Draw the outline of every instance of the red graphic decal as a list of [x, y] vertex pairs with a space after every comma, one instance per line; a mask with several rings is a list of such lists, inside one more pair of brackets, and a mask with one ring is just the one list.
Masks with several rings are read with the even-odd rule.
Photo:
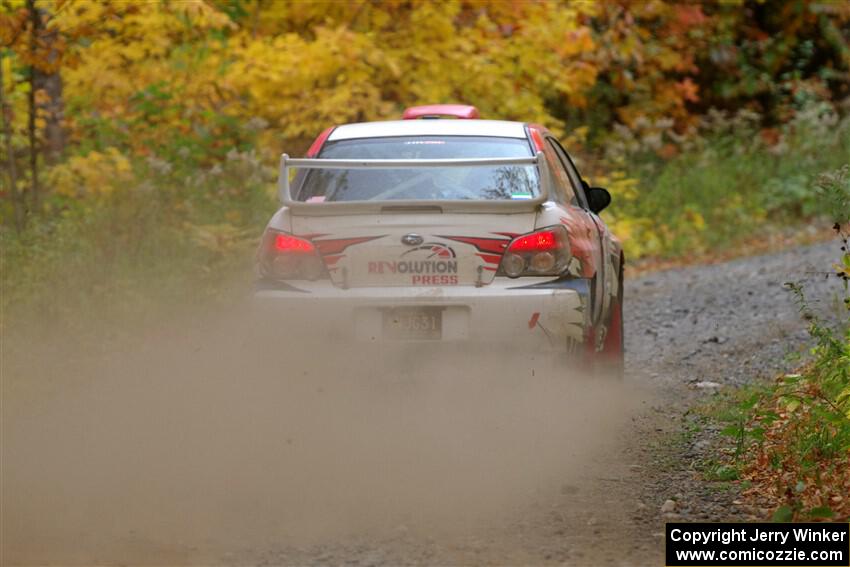
[[567, 227], [572, 255], [580, 261], [583, 277], [592, 277], [594, 271], [593, 254], [594, 246], [597, 245], [592, 237], [588, 236], [583, 236], [586, 232], [582, 231], [583, 225], [573, 217], [565, 216], [560, 217], [561, 223]]
[[477, 256], [481, 257], [485, 262], [493, 264], [499, 264], [501, 260], [501, 255], [496, 255], [477, 253]]
[[335, 264], [336, 263], [342, 258], [345, 256], [342, 254], [338, 254], [336, 255], [332, 255], [324, 256], [323, 258], [326, 264], [330, 266]]
[[404, 252], [401, 256], [404, 257], [413, 254], [423, 251], [430, 252], [427, 258], [432, 258], [436, 256], [440, 258], [453, 258], [456, 256], [453, 249], [441, 243], [427, 242], [422, 245]]
[[306, 155], [308, 158], [312, 158], [316, 157], [319, 152], [326, 141], [335, 128], [335, 126], [331, 126], [324, 130], [313, 142], [308, 150]]
[[387, 273], [395, 274], [397, 270], [397, 263], [389, 261], [369, 261], [368, 264], [368, 272], [371, 274], [381, 274], [385, 273], [385, 268]]
[[475, 246], [478, 251], [484, 253], [497, 254], [502, 255], [511, 239], [497, 238], [465, 237], [463, 236], [449, 236], [437, 235], [441, 238], [468, 244]]
[[452, 256], [450, 250], [445, 247], [441, 246], [435, 246], [431, 248], [431, 251], [437, 254], [437, 256], [445, 258], [451, 258]]
[[376, 239], [382, 238], [384, 235], [379, 236], [333, 239], [313, 241], [316, 246], [319, 250], [322, 256], [341, 254], [344, 250], [353, 245], [364, 243]]
[[538, 312], [534, 312], [528, 322], [528, 327], [530, 330], [534, 328], [538, 323], [540, 315], [540, 313]]

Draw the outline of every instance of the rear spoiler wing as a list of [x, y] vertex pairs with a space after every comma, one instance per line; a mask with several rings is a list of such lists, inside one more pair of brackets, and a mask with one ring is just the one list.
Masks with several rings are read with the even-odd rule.
[[[278, 189], [279, 199], [283, 204], [299, 214], [323, 216], [339, 214], [374, 213], [384, 210], [436, 211], [446, 209], [454, 212], [493, 213], [527, 212], [534, 210], [548, 199], [549, 178], [542, 152], [538, 152], [534, 157], [411, 160], [393, 159], [380, 160], [370, 159], [351, 160], [333, 159], [294, 159], [285, 154], [281, 155]], [[406, 169], [434, 167], [476, 167], [506, 165], [533, 165], [537, 167], [540, 181], [540, 194], [532, 199], [512, 200], [396, 200], [327, 202], [306, 202], [294, 200], [291, 194], [290, 179], [290, 169]]]

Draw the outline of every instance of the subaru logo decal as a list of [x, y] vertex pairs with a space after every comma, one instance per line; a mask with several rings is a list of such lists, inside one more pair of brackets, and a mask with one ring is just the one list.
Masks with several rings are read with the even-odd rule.
[[414, 246], [419, 245], [423, 243], [423, 237], [419, 235], [414, 233], [404, 235], [401, 239], [401, 242], [406, 245]]

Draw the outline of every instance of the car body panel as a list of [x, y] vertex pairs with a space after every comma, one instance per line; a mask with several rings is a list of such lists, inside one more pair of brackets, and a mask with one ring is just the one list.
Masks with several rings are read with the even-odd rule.
[[300, 335], [312, 335], [324, 340], [352, 338], [368, 342], [399, 342], [384, 332], [383, 318], [389, 310], [417, 306], [432, 306], [442, 311], [442, 332], [439, 340], [446, 342], [469, 342], [520, 348], [528, 352], [577, 352], [584, 341], [587, 324], [585, 305], [589, 298], [586, 282], [572, 281], [569, 286], [544, 286], [554, 278], [532, 278], [534, 282], [501, 278], [489, 285], [478, 288], [471, 286], [370, 287], [343, 289], [327, 281], [291, 281], [286, 288], [258, 289], [256, 293], [257, 302], [266, 315], [273, 314]]
[[[315, 243], [327, 267], [332, 281], [338, 285], [347, 287], [449, 285], [486, 285], [492, 281], [506, 247], [514, 237], [534, 229], [536, 213], [491, 215], [439, 213], [408, 213], [325, 217], [292, 216], [291, 232], [307, 237]], [[401, 239], [408, 235], [416, 235], [422, 239], [418, 244], [405, 244]]]

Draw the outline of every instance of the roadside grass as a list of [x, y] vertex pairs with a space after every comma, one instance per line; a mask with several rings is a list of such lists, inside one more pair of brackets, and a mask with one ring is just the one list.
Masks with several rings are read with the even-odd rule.
[[850, 234], [846, 228], [850, 219], [850, 167], [846, 167], [820, 176], [817, 183], [823, 203], [836, 221], [834, 228], [840, 239], [840, 257], [832, 267], [832, 276], [841, 282], [839, 300], [834, 305], [834, 316], [827, 319], [810, 309], [804, 286], [793, 282], [786, 285], [795, 297], [801, 313], [809, 322], [809, 333], [814, 345], [810, 351], [809, 361], [792, 373], [785, 374], [768, 383], [757, 383], [716, 398], [697, 410], [721, 427], [720, 433], [726, 440], [719, 449], [719, 457], [706, 465], [702, 474], [707, 481], [739, 479], [749, 484], [742, 488], [745, 497], [773, 509], [773, 521], [850, 520], [850, 292], [847, 285], [850, 280]]
[[702, 403], [690, 411], [718, 432], [721, 441], [713, 454], [699, 463], [698, 470], [706, 481], [723, 483], [741, 481], [745, 471], [747, 454], [759, 437], [759, 431], [749, 427], [751, 413], [758, 401], [767, 395], [767, 384], [752, 384], [727, 392], [714, 394], [710, 400]]
[[828, 359], [820, 358], [816, 362], [804, 368], [800, 373], [781, 376], [772, 382], [749, 386], [724, 396], [702, 409], [706, 416], [720, 425], [722, 439], [716, 456], [705, 461], [700, 468], [704, 480], [713, 483], [734, 482], [745, 498], [771, 510], [773, 521], [802, 521], [816, 519], [848, 520], [850, 514], [850, 418], [840, 410], [835, 402], [824, 394], [825, 373], [817, 367]]
[[[757, 115], [745, 112], [731, 117], [715, 113], [706, 118], [699, 132], [683, 140], [673, 139], [675, 133], [654, 131], [641, 138], [632, 137], [621, 149], [613, 149], [608, 160], [629, 177], [605, 176], [593, 180], [611, 186], [614, 199], [608, 218], [614, 226], [614, 232], [624, 239], [628, 260], [650, 257], [663, 260], [722, 255], [743, 244], [766, 239], [766, 234], [806, 226], [809, 221], [826, 215], [817, 190], [812, 186], [820, 172], [834, 170], [845, 164], [850, 153], [850, 117], [841, 117], [829, 104], [813, 104], [804, 108], [789, 122], [776, 131], [774, 139], [766, 140]], [[658, 156], [666, 147], [678, 152], [670, 159]]]
[[166, 313], [206, 306], [228, 298], [235, 286], [250, 284], [253, 252], [267, 216], [275, 209], [270, 193], [270, 176], [240, 154], [233, 154], [218, 168], [179, 169], [140, 161], [132, 164], [133, 175], [102, 180], [112, 186], [81, 198], [68, 198], [59, 192], [45, 206], [46, 212], [30, 218], [27, 229], [19, 236], [6, 226], [0, 231], [3, 326], [21, 330], [25, 326], [38, 325], [85, 333], [85, 326], [139, 326]]

